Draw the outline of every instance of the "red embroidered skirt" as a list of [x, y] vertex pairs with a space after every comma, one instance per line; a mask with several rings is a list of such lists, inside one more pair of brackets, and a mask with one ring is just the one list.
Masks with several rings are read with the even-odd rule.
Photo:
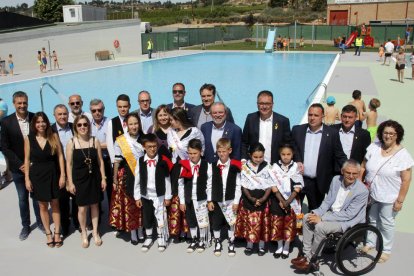
[[290, 242], [294, 240], [297, 234], [296, 223], [296, 215], [293, 210], [294, 209], [291, 209], [291, 213], [289, 215], [283, 216], [272, 215], [271, 218], [271, 235], [270, 240], [273, 241], [278, 241], [282, 240]]
[[114, 227], [118, 230], [129, 231], [137, 229], [142, 226], [142, 214], [141, 209], [136, 206], [134, 198], [130, 197], [126, 192], [125, 173], [125, 169], [121, 168], [118, 172], [118, 189], [113, 191], [111, 197], [110, 211], [109, 218], [109, 224]]
[[180, 210], [180, 201], [178, 196], [173, 196], [172, 200], [171, 201], [171, 205], [167, 208], [168, 212], [168, 218], [169, 234], [172, 236], [178, 236], [183, 232], [187, 233], [189, 230], [189, 228], [185, 218], [185, 214]]

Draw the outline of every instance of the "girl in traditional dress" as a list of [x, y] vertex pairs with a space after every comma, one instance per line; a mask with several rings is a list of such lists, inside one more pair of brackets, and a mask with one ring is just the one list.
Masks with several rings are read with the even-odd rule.
[[274, 186], [272, 186], [273, 195], [270, 196], [271, 228], [271, 241], [278, 241], [277, 249], [273, 255], [276, 258], [280, 258], [285, 259], [289, 257], [290, 242], [292, 242], [295, 238], [297, 233], [296, 228], [296, 215], [301, 215], [301, 204], [298, 195], [303, 187], [303, 178], [299, 171], [297, 163], [292, 161], [294, 149], [291, 144], [281, 145], [279, 152], [281, 160], [277, 163], [273, 164], [271, 175], [273, 179]]
[[[191, 139], [199, 139], [202, 143], [202, 153], [204, 150], [204, 137], [200, 130], [192, 126], [191, 122], [188, 119], [186, 111], [181, 108], [174, 108], [171, 113], [171, 126], [167, 133], [167, 138], [168, 146], [171, 152], [172, 158], [172, 162], [178, 164], [179, 160], [184, 160], [188, 159], [188, 155], [187, 151], [188, 143]], [[180, 211], [179, 204], [180, 206], [180, 200], [178, 196], [178, 180], [181, 166], [177, 165], [173, 169], [171, 173], [171, 181], [173, 197], [169, 209], [169, 226], [170, 236], [174, 237], [174, 242], [181, 242], [189, 231], [188, 226], [186, 222], [184, 213]]]
[[142, 128], [139, 116], [133, 112], [126, 117], [126, 121], [128, 129], [127, 133], [117, 137], [114, 146], [115, 157], [114, 160], [113, 191], [111, 201], [110, 214], [109, 221], [110, 225], [121, 231], [131, 232], [131, 243], [134, 245], [138, 244], [138, 239], [143, 240], [142, 219], [141, 209], [136, 206], [133, 196], [134, 183], [135, 175], [134, 176], [137, 160], [145, 154], [143, 148], [139, 142], [140, 136], [142, 136]]
[[246, 239], [247, 243], [245, 254], [249, 257], [253, 252], [253, 245], [259, 243], [258, 255], [261, 256], [265, 255], [265, 242], [269, 240], [270, 236], [270, 218], [268, 204], [268, 199], [271, 192], [271, 178], [270, 173], [271, 167], [264, 159], [264, 146], [260, 143], [256, 143], [250, 147], [249, 151], [250, 159], [242, 167], [241, 175], [242, 197], [240, 202], [238, 215], [236, 223], [235, 236]]

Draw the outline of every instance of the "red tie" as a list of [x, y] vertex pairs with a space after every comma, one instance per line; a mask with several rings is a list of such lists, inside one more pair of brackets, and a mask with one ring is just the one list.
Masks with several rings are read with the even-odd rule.
[[199, 167], [200, 167], [198, 164], [194, 166], [193, 169], [193, 174], [194, 176], [197, 172], [197, 176], [199, 176]]
[[149, 167], [153, 166], [154, 168], [156, 164], [156, 160], [150, 160], [152, 159], [148, 160], [147, 159], [147, 163]]
[[223, 169], [227, 166], [223, 164], [218, 164], [218, 168], [220, 169], [220, 175], [222, 175], [222, 173]]

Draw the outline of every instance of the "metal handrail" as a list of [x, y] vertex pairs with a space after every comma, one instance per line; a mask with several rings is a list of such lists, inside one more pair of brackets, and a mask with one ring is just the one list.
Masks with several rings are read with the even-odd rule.
[[44, 83], [42, 83], [40, 87], [40, 94], [41, 104], [41, 108], [42, 112], [44, 112], [43, 97], [43, 88], [46, 86], [50, 87], [55, 94], [58, 95], [59, 95], [59, 93], [56, 88], [53, 87], [50, 83], [46, 82]]
[[311, 101], [310, 99], [319, 88], [321, 85], [324, 89], [324, 94], [326, 93], [327, 89], [327, 84], [326, 84], [322, 82], [318, 84], [308, 96], [306, 100], [306, 104], [309, 105]]

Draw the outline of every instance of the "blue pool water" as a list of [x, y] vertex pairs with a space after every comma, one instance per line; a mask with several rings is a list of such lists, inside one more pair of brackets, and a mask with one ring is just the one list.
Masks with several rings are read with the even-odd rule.
[[[306, 99], [318, 83], [322, 81], [335, 56], [327, 54], [302, 54], [298, 53], [286, 54], [240, 53], [203, 53], [188, 56], [156, 60], [125, 65], [41, 78], [22, 82], [0, 85], [0, 96], [7, 101], [11, 113], [13, 109], [11, 95], [19, 89], [29, 94], [29, 110], [35, 112], [41, 109], [39, 93], [40, 85], [44, 82], [49, 82], [62, 94], [60, 98], [48, 88], [44, 89], [45, 112], [51, 117], [55, 104], [62, 103], [62, 99], [74, 93], [82, 94], [84, 104], [84, 110], [89, 108], [89, 101], [94, 98], [101, 98], [104, 102], [106, 107], [105, 116], [112, 117], [116, 115], [115, 101], [118, 94], [124, 93], [130, 95], [133, 110], [138, 108], [137, 97], [138, 91], [147, 90], [151, 93], [153, 101], [151, 106], [155, 107], [160, 104], [172, 102], [171, 87], [174, 82], [184, 82], [187, 92], [186, 101], [197, 105], [201, 103], [199, 89], [203, 83], [214, 83], [219, 94], [225, 103], [231, 108], [237, 124], [242, 128], [247, 114], [256, 111], [256, 97], [258, 92], [262, 90], [271, 90], [274, 94], [275, 110], [289, 117], [292, 125], [298, 124], [307, 107]], [[53, 123], [55, 118], [50, 118]]]

